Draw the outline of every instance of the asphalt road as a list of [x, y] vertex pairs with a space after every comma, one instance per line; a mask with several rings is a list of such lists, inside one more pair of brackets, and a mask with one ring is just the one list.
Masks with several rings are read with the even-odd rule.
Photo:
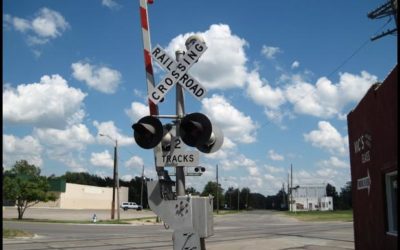
[[[353, 223], [345, 222], [300, 222], [294, 219], [285, 217], [272, 211], [252, 211], [238, 214], [224, 215], [218, 215], [214, 217], [214, 235], [206, 239], [206, 250], [218, 250], [227, 249], [231, 250], [248, 249], [268, 249], [295, 250], [300, 249], [317, 250], [333, 250], [354, 249]], [[163, 225], [127, 225], [71, 224], [18, 222], [4, 221], [3, 228], [10, 228], [26, 230], [38, 234], [32, 239], [3, 239], [3, 249], [10, 250], [16, 249], [20, 250], [31, 249], [51, 249], [76, 250], [83, 249], [87, 250], [136, 249], [172, 249], [172, 230], [166, 230]]]

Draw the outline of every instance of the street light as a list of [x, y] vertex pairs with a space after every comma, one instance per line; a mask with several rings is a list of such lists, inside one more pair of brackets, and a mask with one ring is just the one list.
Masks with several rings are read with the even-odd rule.
[[118, 143], [117, 139], [114, 140], [113, 138], [106, 134], [101, 134], [101, 133], [98, 135], [107, 137], [114, 142], [115, 142], [114, 151], [114, 158], [113, 177], [113, 187], [112, 202], [111, 215], [111, 219], [114, 219], [115, 209], [115, 188], [117, 188], [117, 202], [118, 206], [117, 207], [117, 211], [118, 221], [120, 220], [120, 216], [119, 203], [120, 203], [119, 198], [119, 185], [118, 168], [117, 153]]

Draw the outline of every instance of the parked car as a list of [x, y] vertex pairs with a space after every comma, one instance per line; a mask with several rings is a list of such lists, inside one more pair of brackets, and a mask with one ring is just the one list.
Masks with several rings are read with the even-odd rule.
[[142, 206], [137, 204], [134, 202], [122, 202], [121, 206], [120, 207], [125, 211], [129, 209], [134, 209], [139, 211], [142, 210]]

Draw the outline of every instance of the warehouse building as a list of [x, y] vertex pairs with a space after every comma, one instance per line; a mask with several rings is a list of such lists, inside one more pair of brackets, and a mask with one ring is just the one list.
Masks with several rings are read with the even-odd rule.
[[347, 115], [352, 184], [352, 199], [354, 219], [355, 250], [369, 250], [378, 249], [393, 250], [397, 249], [398, 231], [397, 183], [398, 163], [398, 88], [398, 75], [396, 66], [384, 81], [373, 85], [354, 109]]
[[[102, 187], [68, 183], [61, 181], [52, 184], [52, 189], [57, 198], [55, 201], [43, 202], [38, 203], [33, 207], [49, 207], [67, 209], [111, 209], [112, 205], [112, 195], [113, 187]], [[128, 187], [119, 187], [119, 197], [120, 203], [128, 200]], [[117, 199], [117, 195], [115, 195], [115, 208], [118, 208]]]
[[333, 201], [332, 197], [326, 196], [326, 185], [320, 184], [322, 185], [303, 185], [292, 188], [292, 200], [291, 202], [292, 206], [290, 206], [290, 211], [326, 211], [333, 210]]

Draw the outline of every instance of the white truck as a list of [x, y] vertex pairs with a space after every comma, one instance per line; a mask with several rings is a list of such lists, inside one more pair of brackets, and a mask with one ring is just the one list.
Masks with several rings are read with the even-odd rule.
[[120, 207], [125, 211], [129, 209], [134, 209], [138, 211], [142, 210], [142, 206], [137, 204], [134, 202], [122, 202], [121, 206]]

